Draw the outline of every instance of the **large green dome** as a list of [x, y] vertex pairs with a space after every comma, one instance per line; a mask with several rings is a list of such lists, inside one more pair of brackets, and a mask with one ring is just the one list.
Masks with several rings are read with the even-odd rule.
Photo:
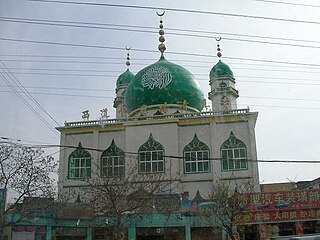
[[210, 79], [211, 79], [225, 75], [229, 75], [229, 76], [233, 77], [233, 73], [228, 65], [224, 63], [220, 60], [219, 61], [211, 70], [209, 75]]
[[138, 72], [128, 86], [125, 96], [125, 105], [128, 112], [129, 113], [139, 108], [144, 105], [154, 105], [167, 103], [168, 104], [181, 104], [185, 99], [188, 104], [188, 106], [201, 111], [203, 107], [203, 102], [204, 96], [198, 83], [190, 72], [184, 68], [167, 60], [162, 56], [159, 61], [145, 68]]
[[126, 71], [119, 76], [116, 82], [116, 84], [117, 86], [123, 84], [129, 84], [134, 77], [134, 75], [128, 68]]

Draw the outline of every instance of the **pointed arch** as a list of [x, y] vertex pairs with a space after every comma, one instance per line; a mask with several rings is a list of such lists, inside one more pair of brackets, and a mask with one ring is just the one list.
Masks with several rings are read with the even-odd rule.
[[195, 133], [193, 140], [187, 145], [185, 147], [183, 151], [184, 159], [184, 169], [185, 173], [195, 173], [210, 172], [210, 154], [209, 147], [204, 143], [199, 140], [196, 134]]
[[227, 88], [227, 83], [223, 81], [221, 81], [219, 85], [219, 88], [222, 90], [226, 90]]
[[245, 144], [234, 136], [233, 132], [231, 132], [229, 137], [222, 145], [220, 149], [221, 159], [221, 163], [222, 171], [247, 170], [248, 169], [247, 154], [247, 149]]
[[139, 161], [139, 173], [159, 173], [164, 172], [165, 151], [163, 146], [153, 138], [152, 133], [150, 133], [149, 139], [140, 147], [138, 151]]
[[82, 147], [81, 142], [79, 142], [79, 144], [76, 150], [75, 150], [69, 155], [68, 160], [68, 178], [73, 179], [91, 178], [91, 156], [89, 152], [87, 150]]
[[101, 155], [101, 159], [100, 163], [101, 169], [100, 175], [101, 173], [101, 177], [123, 177], [125, 173], [125, 155], [124, 151], [115, 144], [114, 139], [113, 139], [110, 145]]

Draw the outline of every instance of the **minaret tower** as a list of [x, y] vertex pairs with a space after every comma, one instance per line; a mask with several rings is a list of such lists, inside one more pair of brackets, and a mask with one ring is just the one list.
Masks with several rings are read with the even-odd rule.
[[113, 107], [116, 108], [116, 118], [126, 118], [127, 116], [126, 109], [124, 104], [124, 100], [125, 92], [129, 84], [134, 77], [134, 75], [129, 69], [130, 64], [131, 66], [130, 59], [130, 48], [126, 47], [127, 53], [127, 60], [126, 62], [127, 70], [118, 77], [116, 84], [116, 97], [114, 101]]
[[219, 61], [211, 70], [209, 75], [211, 91], [208, 97], [212, 102], [212, 111], [225, 111], [237, 109], [237, 103], [236, 99], [239, 97], [238, 92], [235, 88], [235, 80], [232, 72], [229, 66], [221, 61], [221, 55], [222, 57], [220, 46], [220, 42], [221, 38], [217, 39], [217, 54]]

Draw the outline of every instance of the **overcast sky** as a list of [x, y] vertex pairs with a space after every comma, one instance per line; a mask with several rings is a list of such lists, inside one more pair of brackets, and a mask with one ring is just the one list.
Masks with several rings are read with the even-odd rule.
[[[300, 1], [210, 0], [116, 1], [98, 0], [94, 1], [72, 0], [72, 2], [97, 4], [71, 4], [21, 0], [0, 0], [0, 64], [1, 68], [0, 89], [1, 112], [0, 137], [19, 139], [24, 143], [35, 144], [42, 143], [59, 144], [59, 136], [41, 121], [7, 85], [5, 80], [14, 85], [19, 81], [41, 105], [42, 110], [28, 99], [29, 104], [34, 107], [36, 113], [46, 120], [51, 128], [63, 125], [65, 121], [81, 121], [82, 110], [90, 110], [90, 119], [99, 119], [100, 109], [107, 107], [111, 118], [115, 118], [115, 112], [112, 107], [116, 79], [125, 69], [126, 46], [131, 47], [132, 64], [130, 70], [135, 73], [160, 58], [157, 51], [159, 18], [155, 15], [155, 10], [167, 9], [164, 19], [164, 26], [167, 50], [165, 54], [167, 59], [183, 66], [193, 73], [199, 81], [205, 96], [209, 91], [208, 73], [217, 61], [215, 37], [221, 37], [222, 60], [230, 66], [236, 79], [236, 87], [239, 91], [238, 108], [245, 108], [249, 106], [251, 111], [259, 112], [256, 128], [258, 159], [265, 160], [319, 160], [320, 150], [319, 143], [320, 91], [320, 34], [319, 1]], [[309, 180], [319, 177], [320, 164], [259, 163], [260, 181], [265, 183], [274, 182]], [[126, 7], [107, 6], [100, 3], [154, 7], [154, 9]], [[14, 74], [9, 76], [3, 73], [4, 64]], [[44, 24], [43, 20], [51, 20], [50, 24]], [[48, 154], [57, 150], [49, 148]], [[51, 118], [42, 111], [49, 112]], [[281, 4], [280, 1], [294, 4]]]

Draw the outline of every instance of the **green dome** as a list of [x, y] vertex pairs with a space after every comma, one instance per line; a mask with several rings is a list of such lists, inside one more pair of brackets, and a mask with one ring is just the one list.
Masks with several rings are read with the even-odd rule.
[[213, 78], [225, 75], [229, 75], [229, 76], [233, 77], [233, 73], [228, 65], [224, 63], [220, 60], [219, 61], [211, 70], [209, 75], [210, 79], [214, 79]]
[[134, 77], [134, 75], [128, 68], [126, 71], [119, 76], [116, 82], [116, 84], [117, 86], [123, 84], [129, 84]]
[[162, 56], [157, 62], [145, 68], [138, 72], [128, 86], [125, 97], [125, 105], [128, 112], [129, 113], [136, 109], [137, 109], [144, 105], [169, 104], [181, 104], [185, 99], [187, 102], [189, 107], [192, 107], [201, 111], [204, 97], [199, 85], [192, 74], [184, 68], [167, 60]]

